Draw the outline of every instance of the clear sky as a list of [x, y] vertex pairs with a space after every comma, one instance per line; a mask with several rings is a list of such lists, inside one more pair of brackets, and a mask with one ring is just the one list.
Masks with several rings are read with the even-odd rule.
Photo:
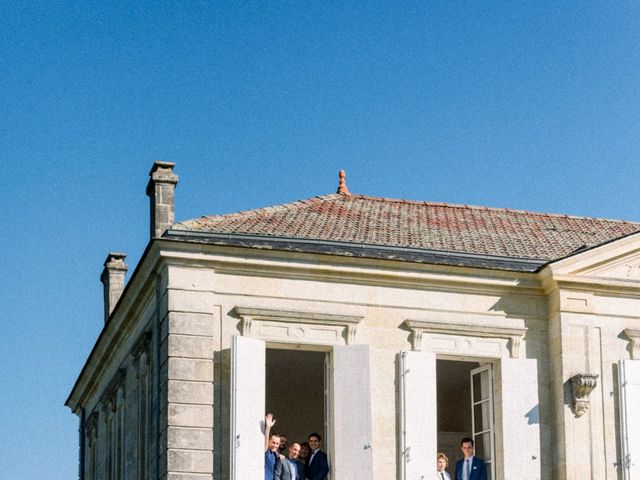
[[369, 195], [490, 206], [640, 221], [640, 2], [376, 2], [372, 1], [104, 2], [86, 1], [1, 2], [0, 11], [0, 209], [2, 224], [0, 246], [0, 473], [9, 480], [68, 479], [77, 476], [77, 419], [63, 404], [103, 324], [101, 270], [107, 251], [124, 251], [132, 272], [148, 240], [149, 209], [145, 189], [152, 161], [158, 159], [177, 162], [176, 218], [182, 219], [254, 208], [335, 192], [338, 169], [345, 168], [350, 191]]

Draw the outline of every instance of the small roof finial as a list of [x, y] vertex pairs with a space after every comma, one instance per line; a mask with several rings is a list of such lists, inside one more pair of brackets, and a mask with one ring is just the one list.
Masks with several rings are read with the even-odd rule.
[[348, 196], [351, 195], [346, 184], [345, 180], [346, 174], [344, 170], [340, 170], [339, 175], [339, 184], [338, 188], [337, 193]]

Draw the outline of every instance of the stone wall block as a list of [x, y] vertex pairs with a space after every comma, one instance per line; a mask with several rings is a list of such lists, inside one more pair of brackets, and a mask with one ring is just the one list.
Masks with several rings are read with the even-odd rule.
[[171, 335], [168, 339], [168, 356], [173, 357], [196, 358], [209, 359], [213, 357], [213, 339], [209, 337], [189, 336], [177, 335]]
[[168, 449], [168, 463], [167, 468], [169, 472], [207, 473], [213, 473], [213, 455], [211, 451], [195, 450], [186, 450]]
[[168, 378], [173, 380], [204, 381], [209, 382], [213, 381], [213, 364], [212, 360], [200, 359], [195, 359], [177, 358], [169, 358], [168, 365]]
[[179, 267], [170, 267], [168, 274], [169, 288], [193, 291], [214, 291], [214, 271], [210, 269]]
[[169, 404], [168, 411], [168, 424], [171, 426], [196, 427], [203, 428], [213, 428], [213, 410], [211, 405], [199, 405], [177, 404]]
[[214, 296], [212, 292], [191, 291], [174, 289], [169, 289], [168, 309], [172, 311], [197, 313], [214, 314]]
[[211, 480], [212, 477], [210, 473], [205, 474], [191, 473], [173, 472], [168, 475], [166, 480]]
[[203, 336], [214, 336], [214, 319], [213, 315], [205, 314], [186, 313], [176, 312], [169, 312], [169, 320], [168, 329], [171, 334], [196, 335]]
[[211, 429], [207, 428], [191, 428], [169, 427], [168, 432], [168, 447], [171, 448], [185, 449], [204, 450], [213, 450], [213, 433]]
[[168, 389], [168, 400], [172, 403], [184, 403], [193, 404], [212, 405], [213, 401], [213, 384], [209, 382], [193, 382], [177, 380], [169, 380]]

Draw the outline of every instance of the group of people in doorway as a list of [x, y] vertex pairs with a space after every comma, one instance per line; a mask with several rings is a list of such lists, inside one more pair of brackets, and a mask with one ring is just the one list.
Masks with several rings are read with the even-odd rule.
[[[264, 426], [265, 444], [264, 480], [325, 480], [329, 472], [327, 454], [321, 450], [321, 436], [316, 432], [309, 434], [307, 442], [294, 442], [289, 445], [286, 435], [270, 432], [276, 421], [270, 413], [265, 416]], [[472, 438], [464, 437], [459, 444], [464, 458], [457, 461], [455, 467], [455, 480], [487, 480], [487, 469], [484, 461], [474, 455], [474, 442]], [[448, 463], [448, 457], [443, 453], [437, 453], [437, 480], [453, 480], [447, 471]]]
[[318, 433], [310, 433], [306, 442], [288, 444], [286, 435], [270, 432], [276, 421], [270, 413], [266, 415], [264, 425], [265, 445], [264, 480], [325, 480], [329, 472], [327, 454], [320, 449], [322, 438]]
[[[474, 455], [474, 442], [472, 438], [466, 437], [461, 440], [460, 445], [463, 456], [463, 458], [457, 461], [455, 467], [455, 480], [487, 480], [487, 469], [484, 461]], [[448, 466], [448, 457], [443, 453], [437, 453], [437, 480], [451, 480], [450, 474], [445, 470]]]

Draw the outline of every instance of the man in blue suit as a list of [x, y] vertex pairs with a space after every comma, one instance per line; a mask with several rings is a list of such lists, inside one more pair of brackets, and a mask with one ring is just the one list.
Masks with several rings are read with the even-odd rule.
[[320, 446], [321, 438], [319, 434], [314, 432], [309, 435], [308, 440], [311, 449], [311, 453], [306, 465], [305, 474], [308, 480], [325, 480], [325, 479], [329, 472], [328, 462], [326, 453], [320, 450]]
[[487, 480], [487, 473], [485, 464], [483, 460], [474, 456], [474, 440], [468, 437], [466, 437], [461, 440], [461, 448], [464, 458], [460, 460], [456, 463], [455, 474], [455, 480]]

